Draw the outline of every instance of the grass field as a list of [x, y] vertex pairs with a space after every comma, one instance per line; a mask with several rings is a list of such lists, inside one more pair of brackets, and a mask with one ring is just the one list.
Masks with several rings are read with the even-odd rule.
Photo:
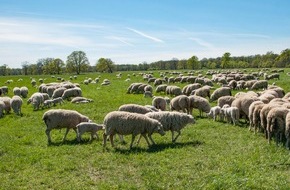
[[[149, 148], [143, 138], [140, 145], [129, 150], [130, 135], [126, 137], [127, 144], [123, 145], [116, 141], [117, 149], [112, 148], [108, 142], [108, 150], [103, 151], [102, 140], [89, 142], [89, 133], [83, 136], [84, 142], [78, 143], [75, 138], [75, 134], [72, 130], [68, 135], [66, 143], [61, 141], [65, 130], [55, 130], [51, 132], [53, 144], [48, 146], [45, 131], [45, 125], [42, 119], [42, 114], [49, 109], [34, 111], [31, 105], [26, 105], [27, 97], [22, 108], [23, 116], [17, 116], [13, 113], [6, 115], [0, 119], [0, 189], [290, 189], [290, 153], [285, 147], [277, 146], [273, 143], [269, 145], [262, 134], [254, 134], [245, 126], [235, 126], [228, 124], [197, 117], [198, 112], [194, 110], [193, 114], [196, 119], [196, 124], [188, 125], [183, 131], [175, 144], [171, 144], [171, 134], [169, 133], [162, 137], [157, 134], [152, 135], [157, 144]], [[122, 79], [117, 79], [115, 75], [94, 73], [80, 76], [72, 82], [80, 83], [87, 77], [95, 78], [101, 75], [101, 81], [107, 77], [112, 83], [108, 86], [102, 86], [98, 84], [81, 85], [84, 96], [95, 101], [88, 104], [73, 104], [67, 101], [62, 105], [58, 105], [53, 108], [73, 109], [87, 116], [97, 123], [102, 123], [104, 117], [109, 111], [117, 110], [119, 106], [126, 103], [151, 104], [151, 99], [145, 98], [140, 94], [126, 94], [127, 87], [133, 82], [143, 82], [141, 76], [131, 77], [131, 82], [125, 82], [127, 73], [124, 73]], [[8, 79], [15, 81], [8, 85], [10, 91], [8, 96], [12, 97], [12, 89], [16, 86], [28, 86], [30, 95], [39, 89], [30, 86], [30, 77], [24, 76], [9, 76], [0, 78], [0, 87]], [[290, 92], [289, 77], [286, 73], [281, 73], [281, 79], [275, 84], [284, 88], [286, 92]], [[57, 81], [49, 76], [33, 76], [38, 82], [38, 78], [46, 78], [45, 83]], [[64, 75], [61, 77], [68, 79], [70, 75]], [[187, 84], [177, 84], [182, 87]], [[16, 82], [21, 77], [22, 81]]]

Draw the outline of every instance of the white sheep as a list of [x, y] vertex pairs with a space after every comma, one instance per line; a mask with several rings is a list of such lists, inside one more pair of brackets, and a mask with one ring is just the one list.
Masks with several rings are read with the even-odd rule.
[[210, 86], [206, 86], [208, 85], [204, 86], [195, 90], [194, 89], [191, 93], [191, 95], [194, 95], [199, 96], [204, 98], [208, 97], [209, 99], [210, 95], [210, 91], [212, 87]]
[[107, 136], [111, 137], [110, 138], [111, 144], [113, 148], [114, 146], [113, 137], [115, 134], [124, 135], [132, 135], [132, 139], [131, 141], [130, 148], [132, 148], [135, 137], [139, 134], [141, 134], [145, 139], [148, 145], [149, 146], [150, 146], [150, 142], [148, 141], [147, 134], [153, 145], [155, 143], [151, 137], [153, 133], [159, 133], [160, 135], [164, 135], [165, 133], [164, 131], [161, 123], [154, 119], [152, 119], [144, 115], [140, 114], [120, 111], [114, 111], [107, 114], [104, 119], [104, 127], [105, 131], [103, 135], [103, 145], [104, 149], [106, 146]]
[[28, 88], [24, 86], [20, 88], [20, 94], [23, 98], [27, 98], [28, 92]]
[[14, 87], [13, 90], [13, 94], [19, 96], [21, 96], [21, 92], [19, 87]]
[[42, 107], [43, 108], [50, 108], [53, 103], [53, 100], [49, 99], [48, 100], [44, 100]]
[[30, 104], [31, 102], [32, 106], [33, 104], [34, 110], [38, 110], [43, 103], [44, 102], [44, 98], [42, 93], [37, 92], [33, 94], [32, 95], [27, 101], [27, 104]]
[[[164, 131], [168, 131], [170, 130], [172, 134], [172, 142], [176, 142], [177, 139], [181, 133], [181, 129], [185, 127], [188, 124], [194, 124], [195, 122], [194, 117], [191, 115], [185, 113], [175, 112], [164, 111], [162, 112], [155, 112], [144, 114], [147, 116], [153, 119], [155, 119], [159, 121], [162, 124]], [[175, 138], [174, 136], [174, 132], [175, 131], [178, 133]]]
[[218, 97], [217, 104], [217, 105], [221, 107], [221, 108], [226, 104], [231, 105], [232, 103], [236, 98], [232, 96], [223, 96], [219, 98]]
[[97, 133], [98, 131], [103, 129], [103, 125], [102, 124], [98, 124], [91, 122], [82, 122], [80, 123], [76, 126], [77, 130], [77, 140], [80, 142], [82, 140], [81, 136], [86, 132], [90, 132], [91, 134], [91, 139], [92, 141], [95, 136], [96, 136], [98, 141], [99, 138]]
[[263, 107], [265, 104], [261, 101], [256, 101], [252, 103], [249, 108], [249, 119], [250, 123], [249, 126], [249, 130], [250, 132], [253, 127], [254, 129], [254, 133], [256, 133], [256, 129], [259, 128], [260, 122], [260, 112]]
[[147, 97], [152, 98], [153, 96], [151, 91], [145, 91], [144, 94], [145, 99]]
[[161, 97], [157, 96], [159, 97], [154, 97], [152, 101], [152, 107], [153, 105], [156, 109], [160, 109], [161, 111], [165, 111], [166, 109], [166, 105], [167, 103], [165, 98]]
[[229, 96], [233, 95], [231, 93], [231, 88], [229, 87], [221, 87], [217, 89], [212, 93], [212, 95], [210, 97], [210, 101], [214, 101], [223, 96]]
[[166, 90], [166, 89], [168, 85], [164, 84], [160, 85], [159, 84], [156, 88], [155, 92], [157, 93], [164, 92], [165, 94]]
[[64, 103], [64, 101], [62, 97], [60, 97], [52, 99], [52, 102], [55, 107], [56, 104], [60, 104], [60, 105]]
[[4, 109], [6, 114], [9, 114], [11, 110], [11, 103], [10, 105], [11, 98], [6, 96], [4, 97], [0, 97], [0, 101], [3, 101], [5, 105]]
[[62, 99], [64, 99], [64, 100], [69, 98], [72, 97], [77, 97], [82, 96], [82, 90], [78, 87], [74, 87], [76, 88], [71, 88], [64, 91], [62, 95]]
[[21, 116], [22, 115], [21, 110], [22, 104], [23, 102], [20, 96], [16, 95], [15, 95], [11, 98], [10, 103], [11, 107], [16, 114]]
[[91, 102], [94, 100], [83, 97], [74, 97], [73, 99], [72, 97], [71, 103], [77, 103], [84, 102], [85, 100], [86, 103]]
[[206, 112], [206, 113], [210, 112], [211, 107], [208, 100], [205, 98], [195, 95], [192, 95], [188, 97], [190, 101], [190, 112], [188, 113], [192, 113], [193, 108], [195, 108], [199, 110], [199, 116], [202, 117], [202, 112]]
[[64, 94], [62, 93], [67, 89], [64, 87], [59, 87], [61, 88], [57, 88], [56, 91], [55, 89], [52, 95], [52, 99], [59, 97], [60, 97]]
[[213, 108], [212, 106], [209, 113], [207, 113], [208, 117], [213, 118], [214, 122], [215, 121], [218, 119], [216, 118], [220, 116], [221, 108], [220, 106], [214, 106]]
[[173, 110], [178, 111], [182, 110], [185, 113], [189, 114], [190, 112], [190, 104], [188, 96], [184, 95], [180, 95], [175, 97], [170, 101], [170, 110], [173, 111]]
[[144, 106], [136, 104], [125, 104], [121, 106], [120, 106], [118, 110], [119, 111], [124, 111], [134, 113], [145, 114], [151, 112], [152, 112], [152, 110]]
[[4, 114], [5, 107], [5, 103], [1, 100], [0, 101], [0, 118], [2, 118]]
[[70, 129], [72, 129], [77, 133], [76, 127], [79, 123], [84, 122], [90, 122], [90, 120], [87, 116], [83, 115], [78, 112], [73, 110], [57, 109], [52, 109], [46, 112], [45, 112], [42, 118], [45, 123], [47, 128], [46, 129], [45, 133], [46, 133], [48, 139], [48, 143], [51, 143], [51, 139], [50, 132], [53, 129], [57, 129], [66, 128], [66, 130], [65, 134], [63, 138], [63, 141], [65, 141], [67, 135]]
[[285, 127], [285, 131], [286, 141], [287, 139], [286, 144], [286, 148], [290, 150], [290, 112], [286, 115], [285, 123], [286, 123]]
[[258, 80], [260, 81], [256, 81], [251, 87], [252, 90], [265, 89], [267, 89], [268, 85], [268, 81], [266, 80]]
[[240, 112], [239, 114], [239, 109], [236, 107], [227, 107], [223, 106], [225, 107], [221, 108], [221, 111], [226, 118], [227, 118], [227, 122], [229, 123], [233, 123], [235, 126], [238, 122], [239, 124]]

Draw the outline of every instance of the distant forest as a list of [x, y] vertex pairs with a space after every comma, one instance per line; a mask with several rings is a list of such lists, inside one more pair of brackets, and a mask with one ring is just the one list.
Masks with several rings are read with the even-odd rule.
[[103, 72], [126, 71], [140, 71], [163, 70], [181, 70], [218, 69], [248, 68], [281, 68], [290, 67], [290, 49], [284, 49], [279, 55], [272, 52], [268, 52], [265, 54], [261, 54], [246, 56], [233, 56], [228, 52], [224, 53], [222, 57], [212, 58], [204, 58], [200, 60], [195, 56], [193, 56], [188, 59], [183, 59], [179, 60], [175, 58], [168, 60], [162, 60], [150, 63], [145, 62], [137, 64], [124, 64], [114, 63], [110, 58], [101, 58], [93, 65], [90, 64], [84, 52], [82, 51], [75, 51], [67, 57], [66, 62], [58, 58], [43, 58], [34, 63], [22, 62], [22, 68], [11, 68], [6, 64], [0, 65], [0, 76], [13, 75], [28, 75], [59, 74], [71, 73], [72, 74], [77, 74], [89, 72]]

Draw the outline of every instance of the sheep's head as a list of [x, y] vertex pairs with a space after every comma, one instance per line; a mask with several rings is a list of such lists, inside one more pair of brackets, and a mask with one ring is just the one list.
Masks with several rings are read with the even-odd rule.
[[162, 124], [160, 122], [156, 121], [156, 127], [154, 128], [154, 132], [157, 133], [158, 133], [162, 136], [166, 135], [165, 134]]

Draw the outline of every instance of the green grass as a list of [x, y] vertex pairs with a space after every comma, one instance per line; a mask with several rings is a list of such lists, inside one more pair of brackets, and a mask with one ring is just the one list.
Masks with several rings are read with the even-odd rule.
[[[205, 118], [197, 118], [198, 112], [194, 111], [197, 122], [184, 128], [181, 135], [175, 144], [170, 143], [171, 134], [169, 133], [162, 137], [157, 134], [152, 135], [157, 145], [148, 148], [144, 138], [139, 146], [129, 150], [130, 136], [125, 137], [127, 144], [121, 144], [116, 140], [117, 149], [112, 148], [108, 142], [108, 150], [103, 151], [102, 141], [89, 141], [90, 135], [85, 133], [83, 143], [76, 143], [75, 134], [72, 130], [68, 135], [66, 143], [61, 141], [65, 130], [52, 130], [52, 145], [48, 145], [45, 133], [45, 125], [41, 119], [44, 112], [49, 109], [33, 111], [32, 106], [25, 103], [22, 108], [23, 116], [17, 116], [12, 113], [0, 119], [0, 189], [290, 189], [290, 153], [285, 147], [277, 146], [273, 143], [269, 145], [262, 135], [249, 132], [246, 126], [239, 127], [220, 122], [215, 122]], [[83, 96], [94, 99], [93, 103], [76, 105], [66, 101], [65, 105], [58, 105], [54, 108], [72, 109], [76, 110], [98, 123], [102, 123], [104, 117], [109, 111], [117, 110], [119, 106], [126, 103], [151, 104], [151, 99], [145, 98], [141, 95], [126, 94], [127, 87], [133, 82], [142, 82], [142, 77], [131, 77], [131, 82], [125, 82], [126, 72], [121, 80], [116, 78], [114, 74], [102, 74], [101, 81], [106, 78], [110, 79], [112, 84], [108, 86], [102, 86], [98, 84], [81, 85]], [[0, 87], [8, 79], [14, 79], [13, 83], [9, 84], [9, 96], [12, 97], [12, 90], [14, 86], [28, 86], [31, 94], [38, 90], [30, 86], [30, 77], [20, 76], [24, 80], [17, 83], [18, 76], [0, 77]], [[281, 80], [275, 83], [282, 87], [288, 92], [290, 87], [288, 83], [289, 79], [286, 74], [282, 74]], [[81, 75], [74, 82], [81, 83], [85, 77], [95, 78], [101, 74]], [[57, 80], [47, 76], [32, 76], [37, 80], [41, 78], [46, 78], [45, 83]], [[70, 75], [63, 75], [67, 80]], [[176, 84], [182, 87], [187, 84]]]

